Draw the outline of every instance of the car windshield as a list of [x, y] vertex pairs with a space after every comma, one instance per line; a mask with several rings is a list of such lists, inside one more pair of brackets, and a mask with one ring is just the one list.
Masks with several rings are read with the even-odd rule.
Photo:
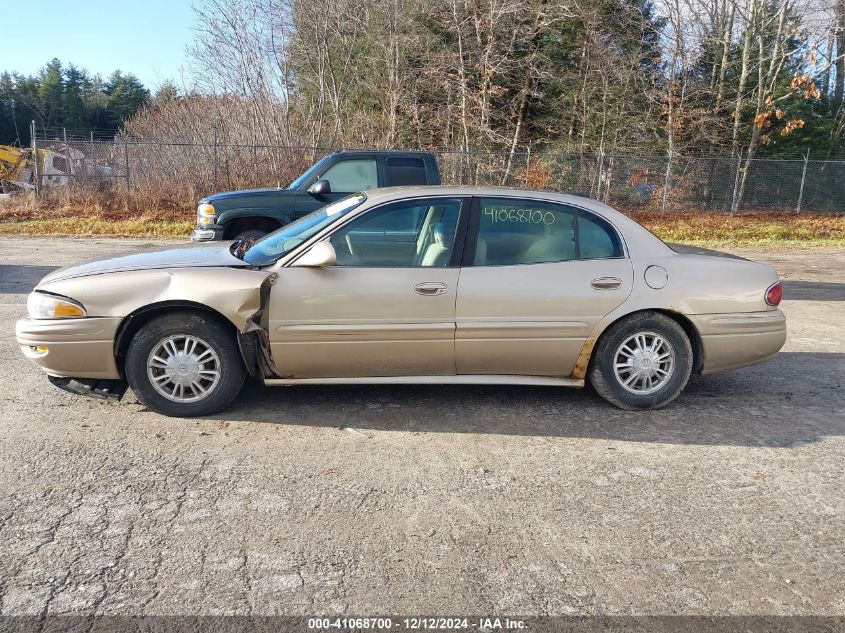
[[292, 190], [299, 189], [326, 161], [329, 157], [324, 157], [313, 165], [291, 183], [286, 189]]
[[251, 265], [262, 266], [271, 264], [317, 233], [325, 227], [341, 218], [361, 204], [367, 197], [362, 193], [356, 193], [320, 209], [259, 239], [249, 246], [243, 254], [242, 259]]

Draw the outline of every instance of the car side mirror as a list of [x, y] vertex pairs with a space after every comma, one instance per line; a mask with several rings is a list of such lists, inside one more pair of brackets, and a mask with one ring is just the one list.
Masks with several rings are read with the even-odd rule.
[[292, 266], [303, 267], [324, 267], [336, 265], [336, 253], [334, 248], [329, 241], [321, 241], [314, 245], [292, 264]]
[[308, 193], [315, 195], [320, 195], [327, 194], [331, 193], [331, 187], [329, 181], [324, 179], [319, 179], [313, 184], [308, 188]]

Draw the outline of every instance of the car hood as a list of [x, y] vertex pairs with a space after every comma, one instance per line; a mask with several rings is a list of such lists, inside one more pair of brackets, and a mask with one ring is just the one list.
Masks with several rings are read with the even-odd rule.
[[42, 279], [40, 283], [45, 283], [79, 277], [109, 273], [142, 270], [197, 267], [249, 267], [250, 265], [231, 254], [230, 249], [231, 241], [193, 244], [163, 249], [154, 248], [112, 258], [96, 260], [54, 271]]
[[292, 190], [275, 188], [263, 188], [261, 189], [254, 189], [215, 193], [204, 198], [199, 202], [205, 202], [212, 203], [241, 198], [250, 197], [277, 196], [290, 194]]

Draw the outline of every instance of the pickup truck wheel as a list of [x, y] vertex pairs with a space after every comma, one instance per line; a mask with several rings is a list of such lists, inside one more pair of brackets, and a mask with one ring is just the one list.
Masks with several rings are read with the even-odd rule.
[[594, 350], [594, 358], [590, 371], [590, 380], [597, 393], [613, 405], [626, 410], [641, 410], [662, 408], [677, 398], [685, 386], [692, 371], [693, 353], [689, 339], [683, 329], [672, 319], [662, 314], [653, 312], [640, 312], [623, 319], [613, 325], [603, 334]]
[[137, 398], [155, 412], [170, 416], [189, 417], [213, 414], [227, 406], [239, 392], [244, 382], [245, 376], [241, 355], [232, 332], [215, 318], [197, 312], [175, 312], [155, 318], [143, 326], [133, 338], [127, 351], [125, 370], [127, 380]]
[[258, 239], [268, 234], [268, 231], [263, 230], [259, 229], [250, 229], [239, 232], [233, 239], [235, 240]]

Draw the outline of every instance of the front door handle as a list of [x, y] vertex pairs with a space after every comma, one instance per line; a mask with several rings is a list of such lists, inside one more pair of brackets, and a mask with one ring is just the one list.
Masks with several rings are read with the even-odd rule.
[[622, 284], [622, 280], [615, 277], [600, 277], [592, 280], [590, 285], [595, 289], [600, 290], [609, 290], [618, 289]]
[[447, 291], [448, 287], [445, 283], [439, 282], [425, 282], [414, 285], [415, 292], [421, 295], [430, 296], [442, 295]]

